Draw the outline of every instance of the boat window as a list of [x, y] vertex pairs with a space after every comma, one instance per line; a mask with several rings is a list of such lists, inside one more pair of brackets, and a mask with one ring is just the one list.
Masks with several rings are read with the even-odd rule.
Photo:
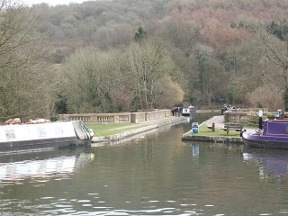
[[6, 131], [6, 138], [7, 140], [11, 140], [16, 139], [16, 137], [15, 133], [13, 129], [9, 129], [7, 130]]
[[38, 131], [39, 137], [46, 137], [46, 132], [44, 128], [38, 128]]
[[57, 135], [62, 135], [63, 133], [63, 129], [60, 127], [55, 127], [56, 136]]

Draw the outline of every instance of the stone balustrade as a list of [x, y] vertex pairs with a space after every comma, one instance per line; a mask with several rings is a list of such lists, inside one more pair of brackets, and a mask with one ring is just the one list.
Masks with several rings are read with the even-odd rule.
[[60, 119], [63, 121], [80, 120], [84, 121], [86, 123], [109, 124], [107, 123], [137, 123], [154, 120], [159, 119], [164, 117], [168, 117], [172, 116], [172, 114], [171, 110], [166, 109], [168, 110], [158, 110], [146, 112], [134, 112], [128, 113], [130, 112], [120, 113], [95, 113], [73, 114], [64, 114], [60, 115]]
[[[143, 112], [135, 112], [113, 113], [95, 113], [73, 114], [64, 114], [60, 115], [60, 119], [64, 121], [77, 120], [81, 120], [87, 123], [107, 124], [112, 123], [139, 123], [147, 121], [155, 120], [163, 118], [172, 116], [172, 112], [168, 108], [163, 110], [158, 110]], [[253, 124], [258, 124], [258, 118], [256, 114], [259, 112], [259, 108], [251, 108], [247, 109], [237, 109], [229, 110], [224, 113], [225, 122], [233, 122]], [[264, 114], [264, 118], [269, 114], [268, 109], [263, 107]], [[212, 110], [197, 110], [197, 113], [202, 113], [209, 112]]]

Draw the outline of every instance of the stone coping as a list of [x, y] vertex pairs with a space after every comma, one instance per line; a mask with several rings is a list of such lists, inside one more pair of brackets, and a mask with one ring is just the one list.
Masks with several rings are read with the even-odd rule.
[[210, 136], [200, 136], [186, 135], [182, 137], [182, 141], [190, 141], [207, 142], [214, 142], [231, 143], [235, 143], [244, 144], [241, 137], [222, 137], [216, 136], [218, 137]]

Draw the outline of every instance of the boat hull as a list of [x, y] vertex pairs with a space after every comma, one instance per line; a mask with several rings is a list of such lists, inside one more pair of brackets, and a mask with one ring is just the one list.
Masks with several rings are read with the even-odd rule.
[[32, 125], [9, 125], [0, 127], [0, 152], [10, 152], [31, 151], [36, 149], [59, 148], [78, 146], [90, 145], [92, 141], [93, 136], [86, 127], [83, 122], [79, 121], [75, 121], [71, 122], [67, 122], [47, 123]]
[[186, 117], [190, 117], [190, 114], [188, 113], [181, 113], [182, 116]]
[[247, 132], [243, 132], [242, 135], [242, 139], [245, 145], [249, 147], [267, 148], [272, 149], [288, 149], [288, 141], [286, 138], [282, 138], [270, 136], [262, 136], [259, 134], [258, 133], [250, 134]]
[[11, 151], [16, 151], [38, 149], [43, 148], [41, 149], [48, 148], [60, 148], [77, 146], [90, 145], [92, 141], [91, 139], [87, 140], [80, 140], [76, 138], [60, 138], [58, 139], [47, 139], [43, 140], [23, 141], [12, 142], [2, 143], [0, 145], [0, 151], [4, 152]]

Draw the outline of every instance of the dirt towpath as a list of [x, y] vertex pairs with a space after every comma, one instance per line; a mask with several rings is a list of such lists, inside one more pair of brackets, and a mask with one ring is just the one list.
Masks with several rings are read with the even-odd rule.
[[[224, 127], [224, 115], [220, 115], [218, 116], [214, 116], [211, 118], [203, 122], [203, 123], [200, 125], [205, 124], [209, 127], [213, 127], [212, 126], [213, 121], [215, 124], [215, 128], [219, 129], [223, 129]], [[255, 130], [255, 128], [244, 128], [251, 133], [253, 133]]]
[[209, 127], [211, 127], [213, 122], [215, 123], [215, 128], [219, 128], [220, 129], [224, 128], [224, 115], [220, 115], [218, 116], [214, 116], [211, 118], [203, 122], [203, 123], [200, 125], [205, 124]]

